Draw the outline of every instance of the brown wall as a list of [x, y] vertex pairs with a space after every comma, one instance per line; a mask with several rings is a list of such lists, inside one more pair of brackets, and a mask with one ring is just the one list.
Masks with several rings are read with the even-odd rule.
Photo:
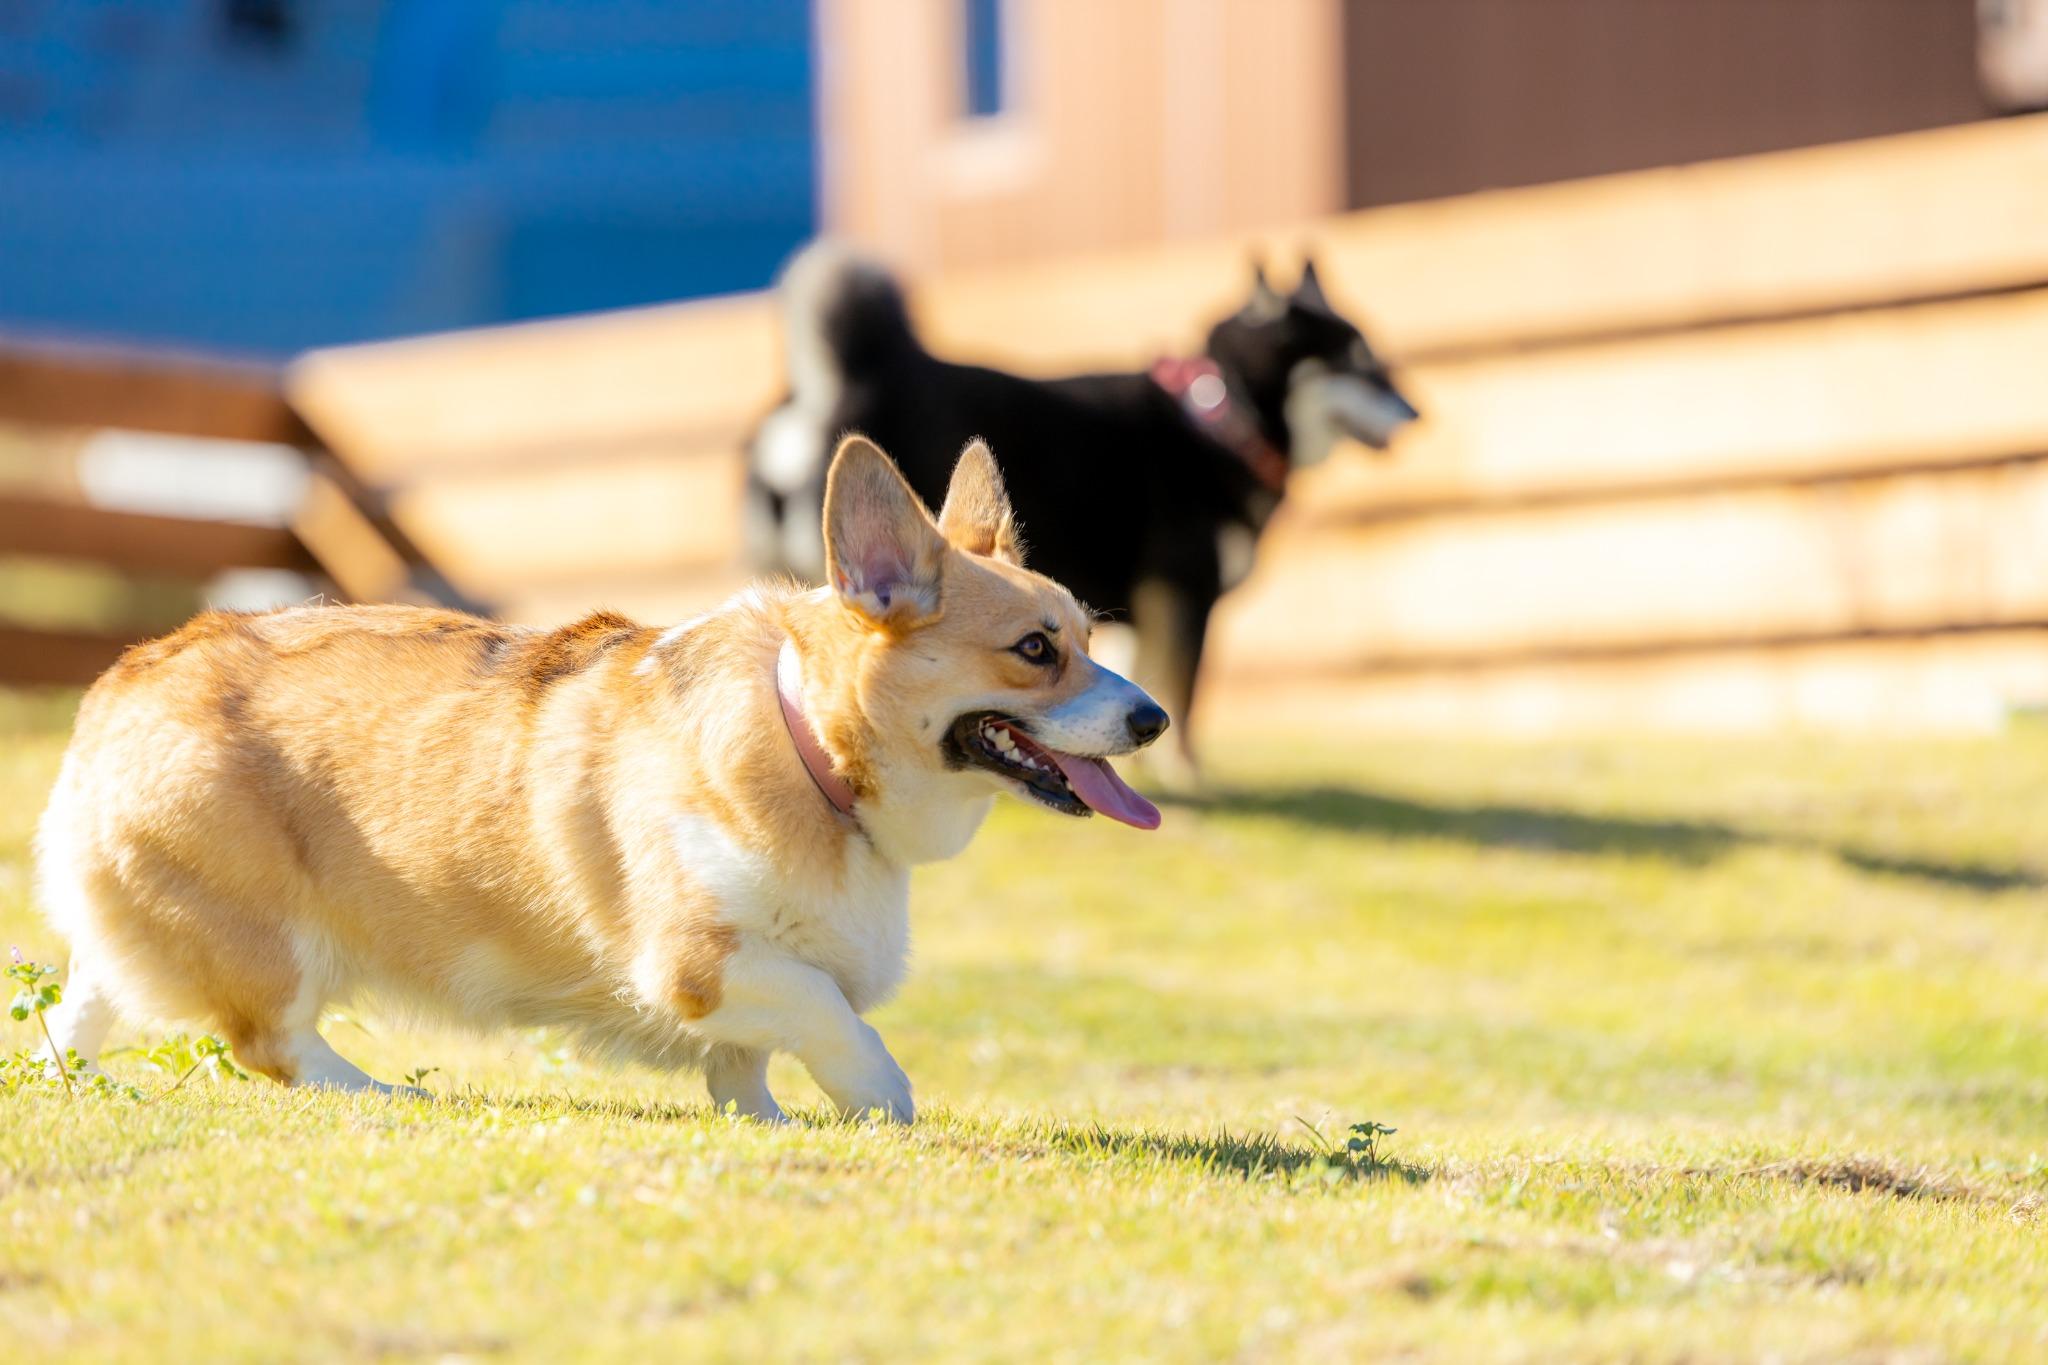
[[825, 228], [913, 271], [984, 265], [1228, 232], [1327, 213], [1343, 207], [1342, 60], [1340, 0], [1014, 0], [1005, 6], [1017, 65], [1012, 109], [980, 124], [962, 120], [959, 0], [819, 0], [820, 112]]
[[1349, 203], [1363, 206], [1829, 142], [1969, 121], [1987, 113], [1977, 81], [1975, 5], [1969, 0], [1345, 0]]

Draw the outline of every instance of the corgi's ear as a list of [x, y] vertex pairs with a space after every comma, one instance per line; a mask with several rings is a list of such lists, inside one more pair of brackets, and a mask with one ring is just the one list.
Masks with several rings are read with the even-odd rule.
[[1022, 567], [1023, 552], [1008, 494], [989, 446], [978, 437], [965, 446], [955, 466], [938, 523], [943, 536], [956, 548], [971, 553], [1000, 559]]
[[828, 472], [824, 497], [823, 526], [827, 567], [841, 600], [874, 623], [906, 628], [934, 619], [939, 611], [941, 563], [948, 546], [926, 509], [889, 457], [865, 437], [850, 434], [840, 443]]

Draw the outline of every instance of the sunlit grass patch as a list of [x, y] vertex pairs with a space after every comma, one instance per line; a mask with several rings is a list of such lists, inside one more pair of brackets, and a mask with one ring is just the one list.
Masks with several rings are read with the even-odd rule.
[[[335, 1045], [382, 1077], [424, 1085], [434, 1099], [342, 1097], [195, 1073], [196, 1045], [132, 1031], [108, 1069], [141, 1095], [73, 1098], [46, 1084], [0, 1096], [0, 1299], [45, 1355], [64, 1358], [812, 1358], [2041, 1359], [2048, 1346], [2048, 805], [2048, 727], [1989, 741], [1242, 745], [1218, 752], [1210, 795], [1171, 806], [1157, 836], [1005, 806], [967, 857], [917, 874], [915, 971], [902, 997], [873, 1016], [918, 1085], [921, 1121], [908, 1131], [835, 1121], [793, 1063], [774, 1069], [798, 1123], [776, 1130], [712, 1114], [696, 1079], [589, 1067], [546, 1036], [406, 1033], [366, 1013], [333, 1022]], [[27, 837], [60, 753], [68, 701], [0, 699], [0, 946], [62, 964], [28, 900]]]

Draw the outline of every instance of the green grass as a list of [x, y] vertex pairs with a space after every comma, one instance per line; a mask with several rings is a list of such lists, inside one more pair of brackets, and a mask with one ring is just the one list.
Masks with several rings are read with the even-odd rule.
[[[2048, 731], [2029, 726], [1997, 741], [1427, 744], [1223, 748], [1211, 800], [1173, 808], [1157, 836], [1004, 807], [966, 858], [918, 875], [912, 983], [876, 1020], [917, 1083], [924, 1117], [908, 1132], [824, 1123], [801, 1071], [778, 1062], [776, 1083], [811, 1121], [774, 1131], [709, 1115], [696, 1078], [577, 1070], [539, 1038], [397, 1034], [370, 1020], [335, 1025], [338, 1047], [389, 1078], [428, 1065], [440, 1102], [362, 1100], [221, 1081], [147, 1104], [36, 1093], [0, 1098], [0, 1308], [40, 1358], [1056, 1358], [2022, 1360], [2048, 1352]], [[28, 903], [26, 837], [62, 744], [63, 705], [0, 707], [0, 941], [62, 960]], [[1360, 1119], [1396, 1125], [1380, 1165], [1331, 1164], [1299, 1117], [1335, 1138]]]

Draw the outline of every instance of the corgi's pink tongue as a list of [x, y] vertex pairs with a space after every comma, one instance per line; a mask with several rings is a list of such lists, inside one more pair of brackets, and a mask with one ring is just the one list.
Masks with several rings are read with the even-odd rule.
[[1153, 804], [1130, 787], [1104, 759], [1070, 755], [1054, 750], [1047, 750], [1080, 800], [1094, 811], [1136, 828], [1150, 830], [1159, 828], [1162, 813]]

